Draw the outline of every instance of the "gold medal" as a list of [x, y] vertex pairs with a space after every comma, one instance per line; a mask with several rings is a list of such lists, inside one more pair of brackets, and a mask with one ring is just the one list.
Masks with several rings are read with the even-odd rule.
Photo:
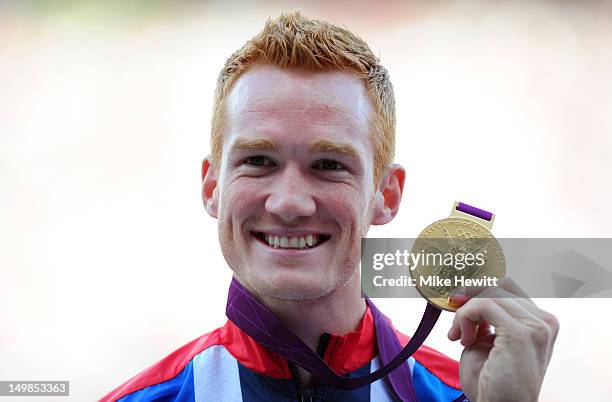
[[500, 245], [491, 232], [494, 215], [470, 206], [456, 202], [450, 217], [432, 223], [420, 233], [413, 246], [412, 253], [416, 258], [415, 263], [410, 270], [410, 274], [419, 292], [434, 306], [449, 311], [456, 311], [457, 307], [450, 303], [450, 295], [457, 287], [488, 286], [496, 286], [498, 279], [505, 276], [505, 258]]

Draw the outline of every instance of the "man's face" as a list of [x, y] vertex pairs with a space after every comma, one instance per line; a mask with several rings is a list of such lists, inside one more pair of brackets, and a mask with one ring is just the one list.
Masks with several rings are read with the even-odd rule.
[[374, 192], [373, 171], [373, 151], [370, 139], [372, 108], [363, 81], [344, 72], [311, 73], [266, 66], [256, 66], [245, 73], [236, 81], [227, 99], [225, 133], [221, 163], [217, 176], [216, 192], [220, 243], [227, 262], [242, 283], [268, 297], [293, 300], [307, 300], [322, 297], [347, 283], [357, 273], [360, 256], [360, 239], [365, 236], [372, 221]]

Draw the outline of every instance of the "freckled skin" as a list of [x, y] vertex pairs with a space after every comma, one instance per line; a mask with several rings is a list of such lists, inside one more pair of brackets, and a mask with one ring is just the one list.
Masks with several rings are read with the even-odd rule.
[[[373, 165], [373, 151], [370, 138], [370, 118], [372, 110], [364, 83], [351, 75], [341, 72], [312, 73], [282, 70], [275, 67], [257, 66], [248, 71], [236, 81], [227, 99], [227, 121], [217, 187], [219, 236], [223, 254], [240, 281], [252, 289], [273, 298], [289, 300], [310, 300], [322, 297], [358, 278], [361, 238], [365, 237], [372, 220], [374, 204]], [[317, 247], [302, 253], [280, 253], [259, 242], [250, 231], [271, 228], [303, 229], [331, 235], [330, 239]], [[357, 159], [335, 152], [310, 151], [309, 144], [319, 138], [352, 145], [358, 152]], [[237, 139], [267, 138], [278, 146], [276, 150], [237, 150], [233, 147]], [[345, 169], [331, 171], [314, 167], [322, 158], [339, 162]], [[255, 155], [264, 155], [275, 166], [253, 166], [244, 160]]]

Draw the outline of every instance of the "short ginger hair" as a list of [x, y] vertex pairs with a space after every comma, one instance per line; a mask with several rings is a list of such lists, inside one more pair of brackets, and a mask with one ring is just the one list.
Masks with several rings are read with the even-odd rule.
[[226, 99], [234, 82], [253, 65], [270, 65], [282, 68], [307, 70], [317, 72], [338, 70], [349, 73], [364, 81], [374, 112], [371, 130], [371, 139], [374, 152], [374, 183], [378, 182], [386, 167], [393, 162], [395, 146], [395, 103], [393, 89], [387, 70], [380, 64], [378, 59], [363, 40], [348, 30], [330, 23], [305, 17], [298, 11], [282, 14], [275, 19], [268, 19], [262, 31], [256, 35], [228, 58], [218, 77], [213, 106], [211, 134], [211, 162], [216, 168], [220, 166], [224, 133]]

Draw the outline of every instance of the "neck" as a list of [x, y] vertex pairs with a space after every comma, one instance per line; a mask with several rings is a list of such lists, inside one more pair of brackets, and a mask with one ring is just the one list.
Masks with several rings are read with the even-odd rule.
[[261, 301], [291, 330], [312, 349], [315, 351], [320, 337], [324, 332], [342, 334], [355, 330], [361, 321], [366, 310], [365, 300], [361, 296], [361, 291], [358, 274], [356, 275], [344, 286], [337, 289], [325, 296], [314, 300], [300, 301], [289, 301], [262, 297]]
[[[366, 311], [366, 302], [361, 296], [361, 288], [359, 275], [355, 275], [345, 286], [337, 289], [325, 296], [314, 300], [300, 301], [290, 301], [271, 298], [258, 294], [258, 299], [279, 318], [282, 322], [315, 352], [320, 338], [323, 333], [345, 334], [356, 329], [363, 318]], [[300, 376], [304, 386], [309, 386], [311, 378], [310, 374], [299, 367]]]

